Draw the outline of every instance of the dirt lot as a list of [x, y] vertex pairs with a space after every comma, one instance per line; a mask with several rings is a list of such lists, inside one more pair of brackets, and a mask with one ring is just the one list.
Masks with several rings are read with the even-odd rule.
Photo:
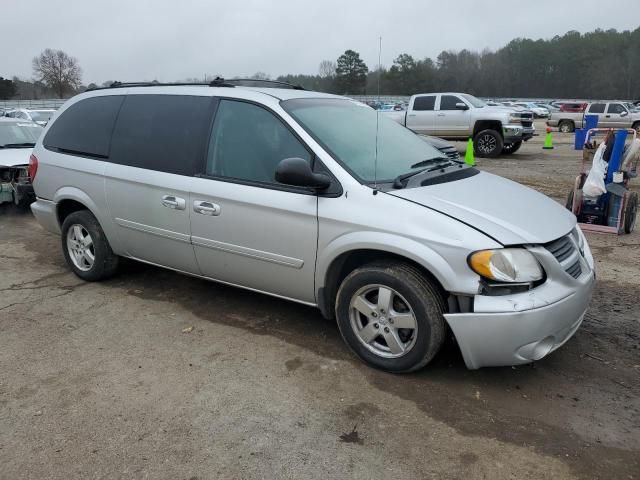
[[[316, 310], [257, 294], [205, 282], [141, 264], [127, 263], [118, 277], [100, 284], [83, 283], [66, 269], [57, 237], [45, 233], [28, 214], [0, 207], [0, 479], [139, 478], [204, 479], [215, 478], [448, 478], [573, 478], [640, 479], [640, 248], [640, 233], [620, 237], [589, 235], [599, 271], [598, 288], [583, 326], [569, 343], [547, 358], [530, 366], [467, 371], [454, 342], [449, 342], [433, 364], [416, 374], [395, 376], [367, 368], [344, 347], [334, 323], [324, 320]], [[536, 137], [512, 157], [479, 161], [479, 167], [516, 180], [562, 201], [571, 185], [578, 163], [571, 136], [555, 135], [555, 150], [542, 151], [542, 137]]]

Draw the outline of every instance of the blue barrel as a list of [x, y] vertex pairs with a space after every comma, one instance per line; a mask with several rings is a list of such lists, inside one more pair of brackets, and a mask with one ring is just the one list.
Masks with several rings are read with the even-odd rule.
[[584, 129], [587, 130], [595, 128], [597, 128], [598, 124], [598, 115], [588, 114], [584, 116]]

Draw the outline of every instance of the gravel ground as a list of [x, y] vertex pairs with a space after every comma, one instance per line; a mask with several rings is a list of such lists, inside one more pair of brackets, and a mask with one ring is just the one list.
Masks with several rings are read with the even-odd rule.
[[[0, 207], [0, 479], [139, 478], [198, 479], [221, 478], [460, 478], [572, 478], [631, 479], [640, 477], [640, 309], [638, 305], [640, 233], [620, 237], [589, 234], [599, 273], [597, 290], [582, 328], [565, 346], [543, 360], [525, 367], [466, 370], [455, 343], [450, 341], [430, 366], [415, 374], [394, 376], [368, 368], [347, 351], [333, 322], [326, 321], [313, 309], [128, 261], [118, 276], [104, 283], [84, 283], [66, 269], [57, 237], [45, 233], [28, 213]], [[571, 149], [572, 136], [556, 134], [554, 151], [541, 150], [542, 137], [534, 138], [512, 157], [479, 161], [479, 167], [524, 183], [562, 202], [576, 174], [578, 155]]]

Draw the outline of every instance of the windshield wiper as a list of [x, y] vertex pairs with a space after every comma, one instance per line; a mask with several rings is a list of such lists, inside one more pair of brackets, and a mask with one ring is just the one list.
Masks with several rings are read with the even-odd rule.
[[414, 164], [409, 167], [412, 168], [416, 168], [421, 167], [432, 164], [432, 163], [437, 162], [439, 163], [444, 162], [448, 162], [451, 160], [447, 157], [434, 157], [432, 158], [423, 160]]
[[12, 143], [8, 144], [0, 145], [0, 148], [24, 148], [31, 147], [31, 148], [35, 146], [35, 143]]
[[427, 169], [422, 169], [414, 172], [410, 172], [403, 174], [399, 175], [394, 179], [393, 183], [393, 187], [397, 189], [400, 189], [405, 187], [406, 185], [405, 181], [411, 177], [425, 171]]

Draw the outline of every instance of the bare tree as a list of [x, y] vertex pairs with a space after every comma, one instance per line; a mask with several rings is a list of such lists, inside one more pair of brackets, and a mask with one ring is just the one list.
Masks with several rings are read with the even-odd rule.
[[330, 60], [322, 60], [319, 66], [319, 73], [320, 77], [325, 78], [332, 78], [335, 76], [337, 67], [336, 63]]
[[59, 50], [45, 49], [39, 56], [35, 57], [32, 62], [34, 75], [37, 79], [45, 84], [57, 94], [59, 98], [63, 98], [65, 93], [80, 88], [82, 72], [80, 67], [76, 58], [70, 56], [63, 51]]
[[251, 79], [262, 80], [270, 80], [270, 76], [267, 73], [259, 71], [260, 72], [257, 72], [250, 77]]

